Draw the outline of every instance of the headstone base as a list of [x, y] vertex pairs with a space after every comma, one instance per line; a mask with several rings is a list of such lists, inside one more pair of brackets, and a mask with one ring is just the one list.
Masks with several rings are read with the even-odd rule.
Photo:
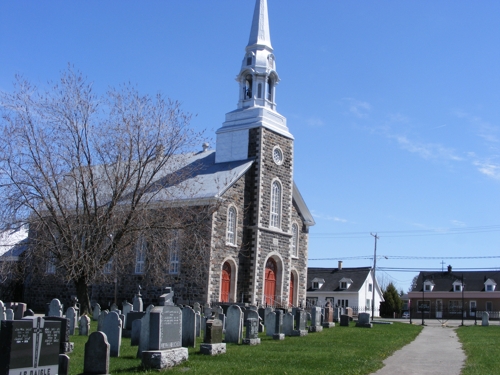
[[164, 350], [160, 350], [142, 351], [142, 363], [144, 367], [148, 368], [159, 369], [170, 368], [175, 366], [187, 360], [188, 358], [188, 349], [183, 347], [179, 348]]
[[302, 336], [300, 337], [308, 335], [308, 331], [306, 330], [293, 330], [292, 332], [292, 336]]
[[372, 328], [374, 326], [370, 323], [356, 323], [356, 327], [368, 328]]
[[321, 332], [323, 330], [323, 326], [310, 326], [309, 328], [309, 332]]
[[200, 345], [200, 353], [203, 354], [213, 356], [226, 353], [226, 343], [218, 343], [212, 344], [204, 343]]
[[322, 324], [323, 328], [330, 328], [335, 327], [335, 323], [331, 322], [326, 322]]
[[65, 343], [61, 343], [61, 350], [65, 352], [63, 353], [60, 354], [68, 353], [72, 353], [74, 349], [74, 342], [63, 342]]
[[273, 339], [276, 340], [283, 340], [285, 339], [285, 335], [282, 333], [278, 334], [273, 334]]
[[260, 345], [261, 341], [261, 339], [259, 338], [253, 339], [249, 339], [245, 338], [244, 340], [243, 338], [243, 344], [252, 346], [259, 345]]

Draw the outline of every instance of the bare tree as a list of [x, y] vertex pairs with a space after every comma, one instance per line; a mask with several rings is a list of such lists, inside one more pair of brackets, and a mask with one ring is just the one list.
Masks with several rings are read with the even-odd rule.
[[[30, 224], [30, 260], [40, 268], [47, 263], [56, 267], [68, 282], [74, 282], [83, 313], [90, 310], [89, 286], [102, 272], [103, 267], [112, 259], [116, 268], [125, 257], [130, 264], [131, 250], [145, 232], [151, 238], [157, 238], [156, 245], [148, 246], [148, 252], [165, 247], [160, 246], [162, 235], [152, 236], [153, 231], [182, 229], [206, 222], [213, 210], [189, 209], [163, 211], [169, 202], [195, 195], [195, 186], [183, 182], [195, 173], [195, 166], [186, 163], [187, 151], [200, 144], [202, 135], [189, 128], [190, 116], [181, 110], [178, 103], [158, 95], [154, 97], [139, 94], [133, 87], [127, 86], [111, 90], [101, 98], [94, 93], [91, 84], [81, 74], [69, 68], [52, 88], [44, 92], [18, 76], [14, 93], [0, 93], [2, 145], [0, 149], [0, 193], [3, 199], [1, 210], [2, 222], [11, 225]], [[156, 261], [162, 261], [162, 252], [156, 251]], [[150, 262], [152, 269], [160, 263]]]

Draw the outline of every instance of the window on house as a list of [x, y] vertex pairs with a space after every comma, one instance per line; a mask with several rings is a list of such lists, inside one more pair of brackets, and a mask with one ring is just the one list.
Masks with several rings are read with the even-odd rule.
[[493, 291], [493, 285], [489, 284], [491, 285], [486, 285], [486, 291]]
[[145, 238], [141, 236], [138, 241], [136, 247], [136, 252], [135, 273], [138, 274], [143, 274], [145, 271], [145, 264], [147, 248], [147, 242]]
[[462, 309], [462, 301], [460, 300], [450, 300], [449, 303], [449, 313], [452, 314], [457, 314], [461, 313]]
[[319, 283], [317, 282], [313, 282], [313, 289], [318, 289], [319, 287]]
[[270, 226], [276, 228], [280, 228], [281, 206], [281, 184], [277, 181], [272, 182], [271, 201], [271, 211]]
[[292, 226], [292, 256], [297, 257], [298, 257], [298, 225], [294, 223]]
[[55, 274], [56, 272], [56, 258], [52, 253], [47, 260], [46, 269], [46, 273], [49, 274]]
[[227, 224], [226, 241], [228, 244], [235, 245], [236, 243], [236, 225], [237, 219], [236, 214], [236, 210], [234, 207], [230, 207], [228, 210], [227, 220]]
[[347, 282], [340, 282], [340, 289], [347, 289]]
[[104, 265], [103, 272], [105, 274], [111, 274], [113, 267], [113, 260], [112, 258]]
[[371, 305], [371, 299], [366, 299], [366, 309], [370, 309]]
[[371, 292], [373, 291], [373, 284], [369, 283], [368, 287], [368, 291]]
[[425, 291], [431, 291], [431, 285], [429, 284], [425, 284]]
[[493, 311], [492, 303], [493, 302], [489, 301], [487, 302], [486, 303], [486, 311], [489, 312]]
[[179, 232], [177, 231], [173, 231], [170, 246], [170, 255], [169, 274], [178, 274], [179, 272], [180, 265], [179, 248], [180, 244], [179, 243]]
[[463, 287], [459, 284], [455, 284], [454, 286], [454, 290], [455, 292], [459, 292], [463, 289], [460, 289]]

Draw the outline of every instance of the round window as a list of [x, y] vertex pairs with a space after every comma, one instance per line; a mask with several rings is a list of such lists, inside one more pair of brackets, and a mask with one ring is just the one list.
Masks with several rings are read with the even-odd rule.
[[281, 149], [277, 146], [273, 149], [273, 159], [275, 163], [279, 165], [282, 164], [283, 160], [283, 153]]

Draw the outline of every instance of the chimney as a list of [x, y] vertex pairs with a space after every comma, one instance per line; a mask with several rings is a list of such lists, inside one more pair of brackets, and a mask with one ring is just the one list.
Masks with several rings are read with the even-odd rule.
[[450, 273], [451, 275], [452, 271], [452, 266], [450, 265], [448, 265], [448, 273]]
[[343, 261], [342, 263], [342, 261], [338, 261], [338, 270], [342, 270]]
[[209, 148], [209, 143], [206, 142], [202, 144], [203, 152], [206, 152]]

